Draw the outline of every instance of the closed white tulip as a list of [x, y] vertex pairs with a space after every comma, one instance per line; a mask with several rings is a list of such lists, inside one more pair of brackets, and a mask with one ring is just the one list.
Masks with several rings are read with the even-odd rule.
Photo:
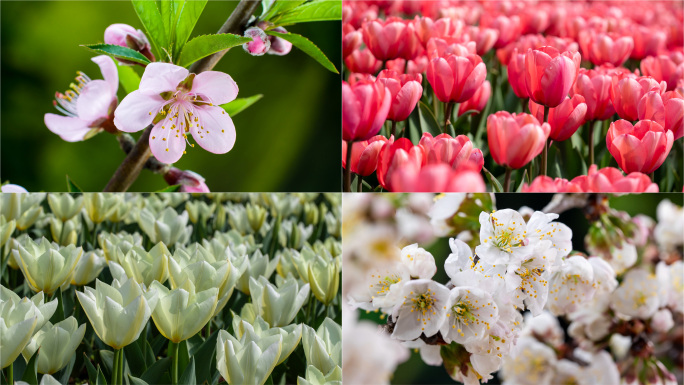
[[77, 263], [83, 252], [81, 247], [76, 248], [73, 244], [65, 247], [61, 247], [54, 243], [50, 243], [44, 236], [39, 242], [35, 242], [29, 238], [23, 243], [16, 242], [16, 248], [12, 252], [21, 270], [25, 277], [29, 287], [36, 292], [42, 291], [49, 295], [53, 294], [59, 287], [70, 281], [71, 275]]
[[88, 217], [94, 224], [98, 224], [108, 219], [121, 201], [117, 194], [91, 193], [84, 193], [84, 208]]
[[78, 325], [77, 321], [73, 316], [53, 325], [49, 321], [39, 330], [35, 334], [22, 353], [27, 362], [37, 351], [37, 372], [44, 374], [53, 374], [57, 372], [67, 365], [75, 353], [76, 349], [82, 340], [86, 330], [86, 324]]
[[302, 324], [293, 324], [283, 327], [272, 327], [260, 317], [256, 317], [254, 321], [250, 322], [233, 313], [232, 325], [235, 332], [235, 336], [243, 342], [248, 341], [256, 341], [261, 338], [277, 335], [282, 336], [282, 350], [276, 365], [280, 364], [286, 360], [299, 344], [302, 334]]
[[306, 370], [305, 378], [299, 377], [297, 379], [297, 385], [342, 385], [342, 371], [341, 367], [337, 366], [331, 372], [326, 375], [324, 374], [313, 365], [309, 365]]
[[168, 258], [170, 255], [169, 249], [161, 242], [155, 245], [149, 252], [139, 246], [132, 246], [130, 250], [125, 254], [118, 247], [115, 253], [115, 261], [110, 262], [110, 269], [114, 270], [118, 268], [114, 265], [119, 265], [125, 272], [127, 277], [134, 279], [137, 282], [149, 287], [154, 280], [164, 283], [168, 278]]
[[147, 209], [143, 209], [139, 214], [139, 226], [148, 236], [153, 243], [163, 242], [168, 248], [176, 244], [185, 244], [189, 239], [192, 232], [192, 226], [186, 226], [188, 221], [188, 214], [186, 211], [179, 215], [172, 207], [167, 207], [158, 214], [155, 214]]
[[341, 363], [342, 346], [341, 337], [342, 327], [329, 318], [326, 318], [318, 329], [316, 330], [304, 324], [302, 340], [304, 351], [308, 364], [314, 366], [322, 373], [326, 375], [342, 364]]
[[40, 204], [45, 199], [46, 193], [33, 193], [29, 194], [23, 193], [4, 193], [1, 197], [0, 213], [9, 221], [14, 220], [17, 230], [25, 230], [32, 226], [43, 214], [43, 209]]
[[10, 238], [16, 227], [16, 220], [7, 220], [4, 215], [0, 215], [0, 247], [4, 246], [5, 244]]
[[308, 266], [308, 281], [311, 286], [311, 289], [316, 298], [325, 305], [329, 305], [336, 296], [338, 291], [340, 278], [339, 272], [340, 268], [340, 262], [338, 257], [333, 260], [326, 260], [318, 255]]
[[217, 368], [225, 380], [230, 384], [263, 385], [266, 381], [275, 367], [282, 350], [282, 337], [278, 335], [271, 336], [243, 343], [224, 330], [220, 330], [217, 340]]
[[301, 288], [298, 282], [293, 277], [286, 280], [278, 287], [272, 284], [265, 277], [259, 277], [259, 279], [250, 278], [249, 284], [252, 301], [256, 314], [262, 317], [270, 326], [284, 326], [290, 324], [300, 309], [309, 294], [309, 284], [305, 284]]
[[[246, 294], [250, 294], [250, 278], [264, 277], [266, 279], [270, 278], [278, 265], [279, 255], [270, 260], [268, 255], [263, 255], [260, 250], [256, 250], [247, 260], [247, 269], [240, 279], [237, 284], [237, 289]], [[240, 258], [238, 255], [234, 258]]]
[[81, 286], [85, 285], [95, 280], [99, 275], [107, 264], [102, 251], [98, 249], [86, 253], [79, 259], [72, 274], [71, 280], [71, 284]]
[[67, 193], [50, 193], [47, 198], [52, 214], [62, 222], [65, 222], [80, 213], [83, 206], [83, 196], [74, 197], [74, 195]]
[[136, 232], [132, 234], [124, 233], [113, 234], [105, 232], [98, 233], [98, 242], [103, 251], [105, 258], [107, 262], [112, 261], [118, 262], [117, 255], [117, 248], [120, 249], [123, 255], [127, 254], [133, 246], [138, 246], [142, 247], [142, 236]]

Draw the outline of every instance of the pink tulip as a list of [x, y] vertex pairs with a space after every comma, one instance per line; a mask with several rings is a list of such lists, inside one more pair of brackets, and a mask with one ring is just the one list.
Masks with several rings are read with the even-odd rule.
[[567, 188], [567, 192], [589, 192], [612, 193], [630, 193], [653, 192], [659, 192], [658, 186], [650, 180], [648, 175], [638, 172], [632, 172], [626, 176], [619, 170], [612, 167], [608, 167], [598, 170], [596, 165], [591, 165], [587, 175], [582, 175], [574, 178], [569, 184]]
[[528, 49], [525, 61], [525, 82], [528, 94], [534, 102], [550, 107], [555, 107], [563, 101], [572, 87], [578, 74], [581, 58], [579, 53], [568, 51], [561, 53], [554, 47], [546, 46], [537, 49]]
[[431, 38], [427, 44], [426, 51], [429, 61], [437, 57], [444, 57], [450, 54], [460, 56], [465, 56], [476, 53], [476, 46], [475, 42], [463, 42], [459, 39], [453, 38]]
[[665, 110], [663, 101], [659, 91], [649, 91], [641, 98], [637, 106], [637, 114], [639, 120], [650, 120], [658, 122], [661, 126], [665, 126]]
[[525, 54], [530, 49], [538, 49], [544, 46], [553, 46], [561, 52], [569, 51], [573, 52], [577, 52], [579, 48], [578, 44], [571, 39], [567, 38], [562, 38], [554, 36], [532, 35], [524, 35], [518, 40], [511, 43], [504, 47], [497, 50], [496, 53], [497, 57], [502, 64], [507, 65], [514, 50], [517, 49], [519, 54]]
[[220, 105], [234, 100], [238, 93], [238, 86], [228, 74], [215, 71], [206, 71], [198, 75], [192, 74], [185, 68], [167, 63], [155, 62], [147, 66], [141, 80], [139, 88], [126, 96], [114, 113], [114, 123], [119, 130], [126, 132], [138, 132], [153, 123], [149, 141], [150, 148], [154, 156], [163, 163], [173, 163], [179, 160], [184, 153], [190, 132], [196, 142], [207, 151], [221, 155], [231, 150], [235, 142], [236, 136], [235, 128], [231, 118]]
[[479, 55], [483, 55], [493, 48], [498, 38], [499, 32], [497, 29], [489, 28], [481, 28], [474, 26], [470, 26], [468, 29], [468, 33], [472, 41], [476, 42], [476, 53]]
[[342, 43], [343, 49], [343, 58], [345, 58], [358, 48], [359, 48], [363, 41], [362, 32], [354, 28], [351, 24], [345, 23], [343, 26], [343, 39]]
[[523, 99], [529, 98], [529, 95], [527, 91], [525, 80], [526, 69], [525, 64], [525, 59], [526, 55], [518, 53], [516, 48], [511, 55], [507, 68], [508, 74], [508, 80], [510, 85], [516, 96]]
[[201, 175], [189, 170], [181, 170], [172, 166], [164, 175], [164, 178], [170, 186], [180, 185], [180, 192], [199, 193], [206, 193], [211, 192], [205, 182], [205, 180]]
[[472, 143], [468, 137], [464, 135], [460, 135], [455, 138], [453, 138], [447, 134], [441, 134], [435, 137], [428, 133], [424, 133], [418, 146], [422, 147], [425, 158], [423, 163], [431, 164], [440, 163], [445, 163], [455, 169], [467, 166], [479, 172], [483, 166], [483, 159], [482, 152], [478, 149], [473, 148]]
[[503, 15], [499, 15], [495, 18], [485, 15], [482, 20], [481, 25], [486, 28], [492, 28], [499, 31], [498, 38], [494, 46], [496, 48], [501, 48], [516, 40], [521, 36], [522, 28], [519, 16], [515, 15], [508, 17]]
[[618, 164], [626, 173], [639, 172], [647, 174], [656, 170], [665, 160], [672, 147], [674, 138], [672, 131], [666, 130], [656, 122], [648, 120], [639, 121], [635, 126], [625, 120], [619, 120], [611, 123], [606, 140], [607, 148]]
[[648, 56], [653, 56], [658, 54], [665, 46], [667, 36], [664, 31], [645, 26], [637, 25], [630, 26], [630, 33], [633, 39], [634, 47], [629, 58], [640, 60]]
[[650, 76], [659, 82], [664, 81], [667, 83], [667, 90], [669, 91], [674, 90], [677, 84], [677, 81], [684, 78], [684, 61], [675, 62], [670, 56], [664, 55], [654, 56], [656, 57], [651, 56], [643, 59], [640, 64], [640, 68], [644, 76]]
[[350, 72], [356, 73], [375, 74], [379, 71], [382, 66], [382, 62], [376, 59], [368, 49], [356, 49], [344, 59], [345, 64]]
[[391, 178], [392, 184], [389, 191], [398, 192], [482, 192], [486, 191], [486, 186], [480, 173], [472, 169], [467, 168], [463, 169], [455, 170], [445, 164], [431, 164], [421, 168], [411, 167], [398, 168], [394, 170]]
[[[367, 141], [361, 141], [353, 142], [352, 149], [350, 170], [355, 173], [362, 176], [367, 176], [373, 173], [377, 169], [378, 158], [380, 150], [388, 140], [387, 138], [378, 135]], [[348, 145], [346, 141], [343, 141], [343, 155], [342, 153], [343, 168], [347, 168], [346, 161], [346, 156], [348, 149]]]
[[394, 59], [400, 57], [400, 52], [402, 52], [404, 43], [401, 39], [406, 37], [405, 32], [407, 25], [401, 19], [395, 18], [390, 18], [385, 21], [379, 20], [374, 20], [364, 23], [362, 27], [363, 40], [367, 47], [378, 60], [384, 61]]
[[489, 100], [492, 91], [490, 81], [485, 80], [482, 86], [475, 93], [472, 97], [459, 105], [458, 115], [460, 115], [470, 110], [475, 110], [481, 113], [484, 108]]
[[659, 83], [652, 77], [638, 77], [628, 74], [613, 76], [612, 81], [610, 95], [611, 93], [611, 101], [618, 115], [622, 118], [628, 120], [633, 121], [638, 119], [638, 104], [643, 96], [650, 91], [664, 92], [666, 87], [665, 82]]
[[489, 116], [487, 120], [487, 133], [490, 153], [497, 164], [515, 169], [521, 168], [542, 152], [550, 132], [550, 127], [548, 123], [540, 124], [536, 118], [529, 114], [512, 114], [503, 110]]
[[540, 175], [533, 180], [531, 184], [528, 185], [527, 183], [523, 184], [521, 192], [529, 192], [538, 193], [543, 192], [554, 193], [567, 192], [569, 181], [565, 179], [561, 178], [552, 178], [544, 175]]
[[386, 189], [390, 188], [393, 171], [400, 168], [414, 168], [418, 171], [423, 163], [424, 154], [421, 146], [414, 146], [411, 141], [405, 138], [401, 138], [393, 142], [389, 141], [384, 144], [378, 156], [377, 173], [378, 182]]
[[665, 119], [664, 128], [669, 131], [673, 132], [674, 138], [676, 140], [684, 136], [684, 97], [674, 91], [665, 92], [664, 99]]
[[[548, 118], [548, 122], [551, 128], [549, 138], [555, 141], [563, 141], [569, 139], [585, 121], [585, 116], [588, 109], [583, 96], [576, 94], [571, 98], [567, 98], [558, 106], [549, 110]], [[530, 100], [529, 103], [530, 113], [537, 118], [538, 121], [542, 121], [544, 117], [544, 106], [537, 104]]]
[[378, 133], [387, 117], [392, 102], [391, 93], [382, 83], [365, 80], [351, 85], [343, 80], [342, 92], [343, 114], [343, 140], [348, 141], [367, 140], [374, 136]]
[[570, 96], [577, 95], [583, 95], [587, 108], [585, 119], [586, 121], [601, 120], [605, 120], [610, 118], [616, 113], [611, 101], [610, 93], [612, 78], [608, 75], [595, 70], [580, 69], [576, 82], [570, 92]]
[[388, 115], [388, 119], [394, 121], [403, 121], [407, 119], [416, 106], [422, 95], [423, 90], [421, 85], [422, 79], [422, 75], [410, 75], [400, 74], [391, 70], [382, 70], [378, 76], [377, 81], [382, 83], [391, 92], [392, 104]]
[[443, 102], [462, 102], [471, 98], [477, 90], [483, 83], [486, 77], [486, 69], [484, 64], [479, 56], [472, 54], [465, 56], [461, 56], [449, 55], [445, 58], [438, 57], [430, 61], [427, 72], [427, 78], [434, 91], [437, 98]]
[[592, 31], [582, 31], [579, 35], [579, 43], [584, 57], [596, 65], [607, 63], [618, 66], [625, 62], [630, 55], [634, 46], [634, 42], [631, 36], [621, 36], [610, 33], [596, 33]]
[[64, 140], [70, 142], [82, 141], [92, 136], [103, 129], [113, 133], [118, 132], [112, 121], [112, 114], [117, 104], [117, 93], [119, 80], [116, 65], [109, 56], [103, 55], [90, 59], [100, 67], [104, 80], [92, 80], [81, 71], [76, 79], [75, 90], [68, 90], [64, 94], [57, 92], [54, 104], [56, 108], [67, 116], [48, 113], [44, 115], [44, 122], [48, 129], [59, 136]]
[[[131, 26], [126, 24], [112, 24], [104, 31], [104, 40], [105, 44], [116, 45], [129, 48], [139, 52], [151, 61], [155, 61], [155, 58], [151, 51], [151, 46], [145, 34], [141, 30], [137, 30]], [[134, 64], [133, 62], [116, 59], [126, 64]]]
[[463, 21], [447, 18], [441, 18], [433, 21], [430, 17], [420, 17], [416, 16], [414, 22], [416, 34], [424, 47], [426, 47], [428, 41], [434, 37], [440, 38], [456, 36], [460, 35], [464, 27]]
[[408, 60], [408, 66], [406, 66], [406, 60], [401, 58], [392, 60], [386, 62], [386, 68], [394, 71], [400, 73], [404, 73], [412, 75], [422, 74], [426, 72], [428, 65], [429, 61], [427, 56], [419, 56], [412, 60]]
[[243, 44], [243, 49], [248, 53], [253, 56], [261, 56], [265, 54], [270, 48], [271, 42], [265, 32], [261, 28], [257, 27], [251, 27], [246, 29], [244, 33], [244, 37], [252, 38], [252, 41]]

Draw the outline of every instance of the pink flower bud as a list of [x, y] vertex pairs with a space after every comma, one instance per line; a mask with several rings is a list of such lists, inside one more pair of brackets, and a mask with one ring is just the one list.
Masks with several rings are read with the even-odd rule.
[[343, 80], [342, 91], [343, 109], [342, 114], [343, 136], [343, 140], [347, 141], [366, 140], [374, 136], [378, 133], [386, 119], [392, 102], [391, 92], [381, 83], [368, 80], [361, 80], [351, 85]]
[[392, 99], [392, 104], [387, 118], [394, 121], [402, 121], [406, 120], [414, 109], [422, 95], [423, 90], [421, 85], [422, 77], [420, 74], [414, 75], [403, 75], [391, 70], [382, 70], [378, 76], [377, 81], [383, 83], [390, 92]]
[[669, 331], [674, 325], [673, 317], [671, 313], [668, 309], [661, 309], [654, 314], [651, 320], [651, 325], [655, 331], [661, 333], [665, 333]]
[[382, 62], [376, 59], [369, 49], [355, 49], [350, 55], [346, 56], [344, 60], [345, 64], [350, 71], [351, 72], [355, 73], [374, 74], [378, 72], [382, 66]]
[[634, 46], [634, 42], [631, 36], [622, 36], [611, 33], [597, 33], [593, 31], [582, 31], [579, 35], [579, 43], [582, 50], [582, 55], [596, 65], [607, 63], [618, 66], [625, 62], [630, 55]]
[[254, 56], [261, 56], [267, 52], [270, 48], [271, 42], [265, 32], [261, 28], [255, 27], [251, 27], [246, 29], [244, 33], [244, 37], [252, 38], [252, 41], [243, 44], [243, 49], [248, 53]]
[[548, 123], [540, 124], [536, 118], [529, 114], [512, 114], [505, 111], [500, 111], [489, 116], [487, 120], [487, 131], [489, 147], [494, 161], [498, 164], [518, 169], [524, 166], [535, 157], [541, 153], [550, 132], [550, 127]]
[[[279, 37], [273, 36], [268, 36], [270, 43], [270, 49], [266, 52], [269, 54], [283, 56], [287, 54], [291, 51], [292, 47], [292, 43], [286, 40]], [[288, 33], [286, 29], [282, 27], [277, 27], [272, 29], [273, 31], [285, 34]]]
[[535, 102], [550, 107], [555, 107], [564, 101], [575, 81], [579, 71], [581, 58], [580, 54], [576, 52], [568, 51], [562, 53], [556, 48], [549, 46], [545, 46], [538, 49], [531, 49], [527, 51], [527, 55], [525, 59], [525, 81], [527, 90], [530, 97]]
[[[145, 34], [141, 30], [137, 30], [131, 26], [126, 24], [113, 24], [106, 28], [104, 35], [104, 40], [105, 44], [110, 44], [130, 48], [139, 52], [151, 61], [155, 61], [155, 57], [151, 52], [151, 46]], [[129, 65], [135, 63], [123, 60], [118, 60]]]
[[171, 166], [168, 171], [164, 174], [164, 178], [170, 186], [181, 185], [180, 192], [203, 193], [211, 192], [205, 183], [205, 179], [200, 175], [190, 170], [181, 170]]
[[469, 54], [466, 56], [449, 55], [445, 58], [437, 57], [431, 60], [428, 66], [427, 74], [427, 78], [434, 91], [437, 98], [443, 102], [463, 102], [471, 98], [474, 94], [482, 85], [486, 77], [486, 68], [480, 57], [474, 54]]

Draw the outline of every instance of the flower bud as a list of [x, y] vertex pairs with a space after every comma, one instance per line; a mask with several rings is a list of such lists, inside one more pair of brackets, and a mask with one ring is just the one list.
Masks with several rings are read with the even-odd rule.
[[318, 224], [320, 215], [318, 208], [314, 203], [305, 203], [304, 208], [304, 222], [308, 225], [314, 225]]
[[12, 220], [8, 221], [3, 215], [0, 215], [0, 247], [4, 246], [5, 244], [10, 238], [16, 227], [16, 221]]
[[674, 325], [672, 314], [667, 308], [663, 308], [665, 309], [658, 310], [653, 316], [651, 320], [651, 325], [655, 331], [662, 333], [668, 332]]
[[255, 309], [255, 313], [260, 316], [271, 326], [278, 327], [289, 325], [299, 311], [309, 294], [310, 290], [309, 284], [300, 285], [296, 279], [292, 278], [286, 279], [281, 285], [277, 287], [268, 281], [265, 277], [261, 276], [256, 280], [250, 277], [249, 284], [250, 294], [252, 299], [252, 303]]
[[265, 222], [267, 211], [262, 207], [258, 205], [253, 205], [248, 202], [245, 208], [247, 220], [254, 233], [259, 233]]
[[78, 233], [80, 230], [80, 219], [62, 221], [57, 218], [50, 218], [49, 220], [52, 239], [60, 245], [65, 246], [71, 244], [75, 245], [78, 239]]
[[247, 340], [244, 334], [241, 340], [236, 339], [225, 330], [221, 330], [218, 335], [216, 351], [216, 366], [224, 379], [231, 384], [245, 383], [264, 384], [269, 377], [282, 353], [283, 337], [279, 335], [268, 336], [257, 340]]
[[188, 201], [185, 206], [190, 220], [193, 224], [201, 223], [206, 223], [213, 214], [216, 208], [216, 203], [209, 205], [203, 201]]
[[311, 289], [315, 297], [323, 304], [328, 305], [333, 301], [337, 294], [340, 280], [339, 267], [340, 259], [336, 258], [331, 261], [317, 256], [312, 263], [308, 264], [308, 281], [311, 286]]
[[271, 46], [271, 42], [269, 38], [266, 34], [261, 28], [255, 27], [251, 27], [246, 29], [244, 33], [244, 37], [252, 38], [252, 42], [244, 43], [242, 48], [248, 53], [254, 56], [261, 56], [267, 52], [268, 52]]
[[180, 192], [199, 193], [208, 193], [210, 191], [205, 182], [205, 180], [201, 175], [189, 170], [181, 170], [174, 167], [170, 167], [163, 177], [170, 186], [181, 185]]
[[53, 294], [59, 287], [68, 282], [75, 267], [83, 252], [81, 247], [76, 248], [73, 244], [66, 247], [61, 247], [53, 243], [52, 244], [44, 237], [37, 242], [29, 239], [23, 244], [17, 243], [17, 247], [12, 252], [23, 274], [30, 289], [36, 292], [42, 291], [48, 294]]
[[48, 321], [33, 337], [22, 353], [27, 362], [34, 354], [38, 354], [37, 359], [37, 372], [44, 374], [54, 374], [60, 370], [68, 364], [85, 334], [86, 328], [85, 323], [79, 326], [77, 321], [73, 316], [53, 325]]
[[48, 195], [48, 203], [52, 213], [54, 216], [64, 222], [72, 218], [82, 211], [83, 204], [83, 197], [81, 196], [75, 197], [68, 193], [60, 194], [52, 193]]
[[218, 288], [214, 287], [201, 291], [196, 291], [195, 286], [191, 280], [186, 280], [181, 287], [170, 290], [155, 280], [150, 287], [159, 293], [159, 303], [152, 313], [153, 320], [157, 328], [166, 338], [175, 343], [188, 339], [199, 332], [213, 316], [217, 305], [218, 295]]
[[120, 281], [130, 278], [134, 280], [138, 283], [149, 287], [154, 280], [164, 284], [168, 277], [168, 259], [171, 255], [168, 249], [163, 243], [159, 242], [148, 252], [143, 248], [138, 246], [134, 246], [125, 254], [118, 248], [116, 261], [111, 261], [109, 265], [112, 276]]
[[[269, 54], [283, 56], [287, 54], [291, 51], [292, 47], [292, 43], [286, 40], [279, 37], [273, 36], [268, 36], [270, 43], [270, 49], [266, 52]], [[271, 29], [274, 31], [285, 34], [288, 33], [286, 29], [282, 27], [278, 27]]]
[[1, 199], [1, 213], [7, 221], [15, 220], [16, 229], [22, 231], [27, 229], [33, 225], [43, 213], [43, 209], [40, 204], [47, 194], [41, 193], [28, 194], [22, 193], [4, 193]]
[[342, 327], [330, 319], [326, 317], [319, 328], [315, 330], [307, 325], [303, 325], [302, 343], [307, 363], [314, 366], [323, 373], [329, 373], [339, 366], [341, 366], [342, 354]]
[[[110, 44], [130, 48], [141, 53], [151, 61], [155, 61], [155, 58], [151, 51], [151, 46], [145, 34], [141, 30], [137, 30], [131, 26], [126, 24], [112, 24], [105, 30], [104, 37], [105, 44]], [[122, 63], [129, 64], [133, 64], [133, 62], [117, 59]]]
[[71, 280], [71, 284], [82, 286], [94, 281], [99, 275], [107, 264], [106, 259], [104, 258], [102, 250], [94, 250], [86, 253], [79, 259], [72, 274]]

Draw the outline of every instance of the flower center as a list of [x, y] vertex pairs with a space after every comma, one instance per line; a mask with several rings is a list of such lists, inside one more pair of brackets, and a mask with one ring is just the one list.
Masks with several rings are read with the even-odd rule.
[[401, 278], [395, 274], [390, 275], [383, 277], [377, 277], [380, 278], [376, 285], [376, 291], [377, 295], [385, 295], [389, 292], [391, 285], [395, 284], [401, 281]]
[[77, 76], [74, 84], [73, 82], [69, 84], [70, 89], [65, 91], [64, 93], [56, 92], [53, 104], [57, 110], [68, 116], [77, 117], [77, 101], [80, 93], [87, 83], [92, 80], [84, 73], [80, 71], [77, 71]]
[[[418, 294], [411, 298], [411, 310], [412, 314], [414, 311], [419, 313], [417, 320], [423, 323], [422, 331], [429, 320], [431, 322], [431, 316], [436, 314], [436, 311], [434, 309], [436, 305], [436, 301], [434, 297], [435, 292], [429, 289], [424, 293]], [[410, 294], [412, 295], [415, 293], [411, 292]]]

